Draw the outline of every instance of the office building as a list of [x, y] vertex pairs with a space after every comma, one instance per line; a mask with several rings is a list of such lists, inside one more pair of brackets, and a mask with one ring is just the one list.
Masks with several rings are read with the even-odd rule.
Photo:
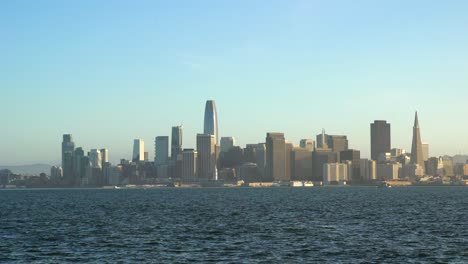
[[265, 180], [266, 173], [265, 175], [266, 161], [266, 144], [264, 143], [259, 143], [258, 145], [257, 143], [256, 154], [256, 161], [258, 173], [261, 180], [261, 181], [265, 181], [266, 179]]
[[156, 165], [166, 164], [168, 162], [169, 156], [169, 137], [167, 136], [159, 136], [155, 138], [155, 158], [154, 160]]
[[102, 168], [102, 160], [101, 151], [97, 149], [91, 149], [91, 150], [89, 153], [89, 159], [91, 167], [92, 168]]
[[181, 155], [182, 156], [181, 173], [181, 177], [183, 181], [190, 182], [196, 181], [197, 177], [196, 178], [197, 172], [197, 160], [198, 154], [196, 150], [192, 149], [184, 149]]
[[322, 134], [317, 135], [317, 148], [322, 149], [330, 149], [334, 152], [339, 152], [343, 151], [348, 150], [348, 143], [347, 136], [341, 135], [327, 135], [324, 130], [322, 130]]
[[332, 152], [331, 149], [317, 149], [312, 153], [312, 157], [313, 163], [312, 161], [313, 179], [315, 181], [323, 181], [324, 177], [323, 172], [324, 164], [331, 163], [337, 163], [339, 160], [339, 154], [335, 152]]
[[100, 149], [101, 155], [102, 166], [100, 166], [104, 168], [104, 164], [109, 163], [109, 154], [108, 149], [102, 148], [104, 149]]
[[294, 147], [295, 146], [291, 143], [286, 141], [285, 144], [285, 173], [284, 180], [286, 181], [290, 181], [291, 179], [291, 169], [292, 171], [291, 165], [292, 167], [291, 160], [291, 153]]
[[62, 164], [63, 174], [64, 178], [68, 181], [72, 181], [73, 175], [73, 153], [75, 148], [75, 144], [73, 141], [72, 135], [70, 134], [65, 134], [63, 135], [62, 148]]
[[300, 142], [300, 147], [308, 150], [313, 151], [315, 150], [315, 141], [312, 139], [301, 139]]
[[349, 176], [350, 176], [348, 180], [354, 181], [358, 181], [365, 180], [359, 176], [361, 176], [360, 167], [360, 151], [356, 150], [345, 150], [340, 152], [340, 161], [342, 162], [346, 161], [350, 161], [352, 165], [351, 171], [348, 172]]
[[182, 154], [182, 126], [173, 126], [172, 128], [171, 147], [171, 160], [174, 162], [176, 162], [179, 154]]
[[401, 164], [397, 163], [387, 163], [385, 164], [377, 164], [377, 178], [380, 180], [398, 180], [399, 173], [399, 169]]
[[313, 172], [312, 169], [312, 153], [313, 153], [312, 149], [300, 147], [301, 148], [294, 148], [291, 152], [291, 180], [298, 181], [311, 181]]
[[224, 153], [225, 152], [229, 151], [233, 146], [234, 148], [235, 142], [235, 138], [233, 137], [223, 137], [221, 138], [220, 147], [220, 152]]
[[429, 144], [427, 143], [422, 143], [423, 155], [423, 160], [426, 162], [429, 158]]
[[204, 134], [214, 135], [215, 139], [215, 145], [219, 145], [218, 136], [218, 128], [217, 111], [215, 101], [211, 100], [207, 100], [205, 107], [204, 124]]
[[377, 180], [377, 172], [376, 161], [372, 160], [365, 159], [361, 159], [360, 162], [360, 178], [364, 181], [372, 181]]
[[133, 150], [132, 162], [144, 161], [144, 141], [140, 139], [135, 139], [134, 141]]
[[381, 153], [386, 153], [390, 152], [391, 148], [391, 128], [390, 124], [385, 121], [381, 120], [376, 120], [371, 126], [371, 159], [376, 161]]
[[266, 142], [266, 178], [270, 180], [277, 181], [290, 181], [286, 176], [286, 160], [286, 153], [285, 138], [283, 133], [267, 133]]
[[217, 173], [216, 170], [216, 149], [215, 136], [210, 134], [197, 134], [197, 154], [198, 152], [197, 161], [197, 174], [199, 179], [212, 180], [216, 180]]
[[416, 164], [418, 164], [422, 169], [425, 166], [424, 161], [423, 151], [421, 139], [420, 130], [417, 111], [415, 114], [415, 118], [413, 130], [413, 136], [411, 154], [411, 163]]
[[323, 180], [324, 184], [331, 184], [344, 183], [348, 181], [349, 180], [348, 173], [348, 169], [349, 165], [348, 164], [340, 163], [328, 163], [323, 165]]

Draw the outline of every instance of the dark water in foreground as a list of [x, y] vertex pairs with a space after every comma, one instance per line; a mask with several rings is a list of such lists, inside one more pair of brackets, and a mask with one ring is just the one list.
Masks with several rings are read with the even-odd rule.
[[259, 262], [263, 263], [320, 262], [371, 262], [375, 263], [442, 262], [468, 263], [468, 187], [420, 187], [381, 189], [368, 187], [331, 188], [278, 188], [262, 189], [242, 188], [122, 190], [0, 190], [0, 262], [40, 262], [45, 263], [88, 262], [176, 262], [180, 263], [197, 262]]

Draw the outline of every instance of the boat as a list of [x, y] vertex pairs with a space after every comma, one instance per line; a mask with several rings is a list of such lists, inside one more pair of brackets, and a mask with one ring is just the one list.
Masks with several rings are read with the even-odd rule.
[[382, 182], [376, 186], [379, 188], [392, 188], [392, 186], [385, 181]]

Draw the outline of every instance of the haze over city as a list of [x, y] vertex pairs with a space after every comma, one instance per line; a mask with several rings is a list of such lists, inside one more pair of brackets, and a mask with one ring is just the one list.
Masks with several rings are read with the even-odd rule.
[[100, 3], [91, 0], [72, 3], [50, 1], [32, 2], [12, 1], [2, 3], [0, 10], [0, 32], [3, 36], [0, 45], [0, 86], [2, 94], [3, 113], [0, 117], [0, 166], [37, 163], [60, 164], [61, 136], [70, 132], [84, 149], [108, 148], [111, 162], [115, 163], [121, 158], [131, 158], [133, 138], [144, 139], [152, 161], [154, 136], [171, 134], [170, 128], [175, 125], [184, 125], [184, 148], [195, 147], [196, 134], [203, 131], [204, 102], [208, 99], [215, 99], [218, 107], [219, 136], [235, 136], [237, 145], [264, 142], [266, 133], [274, 131], [283, 132], [287, 140], [297, 144], [301, 138], [314, 138], [324, 128], [328, 134], [347, 134], [351, 148], [361, 150], [361, 157], [370, 157], [369, 124], [375, 120], [386, 120], [392, 124], [392, 146], [410, 150], [414, 110], [419, 110], [423, 142], [430, 143], [430, 156], [464, 154], [468, 153], [467, 126], [462, 120], [468, 113], [464, 102], [468, 97], [466, 73], [468, 69], [468, 22], [466, 1], [429, 2], [421, 1], [349, 2], [345, 1], [325, 2], [316, 1], [256, 2], [251, 1], [186, 3], [179, 9], [177, 3], [152, 1]]

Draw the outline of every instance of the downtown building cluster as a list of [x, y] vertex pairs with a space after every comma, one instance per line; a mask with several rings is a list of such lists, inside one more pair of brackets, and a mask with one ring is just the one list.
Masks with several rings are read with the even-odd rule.
[[[62, 166], [51, 168], [51, 179], [62, 186], [77, 187], [115, 185], [174, 184], [205, 184], [247, 182], [280, 183], [309, 182], [316, 184], [342, 184], [351, 183], [364, 184], [380, 181], [398, 180], [417, 181], [431, 181], [438, 177], [452, 176], [456, 174], [453, 162], [449, 157], [429, 157], [429, 144], [422, 144], [418, 116], [416, 112], [413, 130], [413, 138], [411, 154], [400, 148], [391, 148], [391, 125], [384, 120], [376, 120], [370, 126], [371, 159], [362, 159], [359, 150], [350, 149], [347, 135], [328, 135], [324, 130], [314, 138], [305, 138], [300, 140], [297, 145], [286, 140], [284, 134], [270, 132], [266, 134], [265, 142], [248, 144], [244, 147], [236, 146], [235, 137], [219, 137], [217, 109], [214, 101], [210, 100], [205, 104], [204, 131], [196, 135], [196, 148], [183, 148], [183, 126], [173, 126], [171, 136], [156, 136], [154, 143], [155, 160], [150, 161], [142, 139], [134, 139], [132, 159], [121, 159], [119, 165], [113, 165], [108, 161], [109, 153], [107, 149], [92, 149], [85, 154], [81, 147], [76, 148], [72, 136], [68, 134], [63, 135], [62, 150]], [[461, 169], [463, 174], [468, 173], [468, 165], [464, 164]]]

